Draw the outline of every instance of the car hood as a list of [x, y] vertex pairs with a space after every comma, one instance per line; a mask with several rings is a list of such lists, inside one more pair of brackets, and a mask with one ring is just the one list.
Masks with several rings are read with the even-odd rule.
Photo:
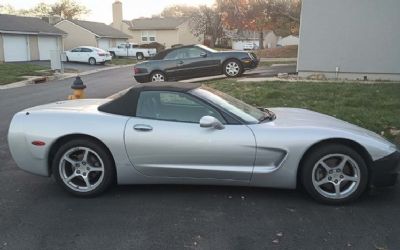
[[23, 112], [45, 111], [76, 111], [74, 112], [84, 111], [97, 110], [98, 106], [99, 106], [111, 100], [109, 99], [77, 99], [79, 100], [74, 100], [60, 101], [43, 105], [37, 106], [24, 110]]
[[[358, 126], [336, 118], [331, 116], [308, 110], [304, 109], [294, 108], [271, 108], [270, 110], [276, 114], [276, 119], [271, 123], [275, 126], [280, 127], [315, 128], [319, 128], [333, 130], [337, 130], [346, 131], [354, 134], [365, 135], [387, 143], [387, 140], [377, 134], [373, 132]], [[268, 125], [265, 122], [264, 125]]]

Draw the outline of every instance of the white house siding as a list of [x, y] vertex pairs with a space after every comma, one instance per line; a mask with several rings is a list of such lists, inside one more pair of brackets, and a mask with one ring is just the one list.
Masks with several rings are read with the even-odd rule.
[[378, 79], [400, 80], [400, 33], [397, 26], [400, 22], [400, 1], [394, 0], [377, 1], [373, 0], [303, 0], [301, 19], [299, 53], [297, 68], [300, 77], [305, 77], [317, 73], [325, 74], [327, 78], [335, 78], [362, 79], [366, 77], [371, 80]]
[[281, 46], [298, 45], [299, 43], [299, 38], [295, 36], [291, 35], [283, 38], [280, 38], [277, 43], [277, 44]]

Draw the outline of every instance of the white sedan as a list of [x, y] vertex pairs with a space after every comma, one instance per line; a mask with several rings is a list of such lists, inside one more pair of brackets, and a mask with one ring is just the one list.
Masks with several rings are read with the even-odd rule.
[[95, 65], [98, 63], [103, 64], [108, 61], [112, 61], [112, 57], [109, 52], [107, 52], [99, 48], [87, 46], [81, 46], [68, 51], [66, 51], [66, 58], [68, 62], [86, 62], [90, 64], [91, 65]]

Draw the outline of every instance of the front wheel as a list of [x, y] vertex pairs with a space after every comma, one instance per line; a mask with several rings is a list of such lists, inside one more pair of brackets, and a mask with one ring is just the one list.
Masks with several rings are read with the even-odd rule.
[[74, 195], [85, 197], [95, 196], [105, 191], [114, 181], [114, 165], [109, 154], [104, 147], [100, 145], [96, 142], [91, 140], [76, 139], [65, 143], [57, 152], [52, 163], [52, 172], [57, 182], [66, 190]]
[[243, 72], [243, 67], [241, 63], [237, 60], [233, 59], [230, 59], [224, 63], [223, 68], [224, 74], [228, 77], [236, 77], [240, 76]]
[[329, 204], [340, 204], [353, 201], [359, 197], [366, 189], [368, 181], [368, 170], [364, 160], [353, 148], [340, 144], [330, 144], [321, 146], [310, 153], [305, 160], [301, 169], [301, 177], [302, 183], [305, 189], [315, 200]]

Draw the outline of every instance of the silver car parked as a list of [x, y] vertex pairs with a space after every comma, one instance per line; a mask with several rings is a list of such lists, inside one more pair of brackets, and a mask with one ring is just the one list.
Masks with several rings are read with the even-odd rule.
[[31, 173], [46, 176], [52, 175], [67, 191], [79, 196], [91, 196], [100, 194], [115, 182], [119, 184], [191, 184], [251, 186], [293, 189], [300, 185], [316, 200], [332, 204], [347, 202], [356, 199], [370, 186], [387, 186], [395, 184], [400, 160], [400, 153], [396, 146], [374, 133], [354, 125], [326, 115], [302, 109], [288, 108], [259, 109], [216, 90], [197, 84], [169, 83], [139, 84], [114, 99], [92, 99], [57, 102], [27, 109], [16, 114], [11, 123], [8, 137], [11, 153], [19, 167]]

